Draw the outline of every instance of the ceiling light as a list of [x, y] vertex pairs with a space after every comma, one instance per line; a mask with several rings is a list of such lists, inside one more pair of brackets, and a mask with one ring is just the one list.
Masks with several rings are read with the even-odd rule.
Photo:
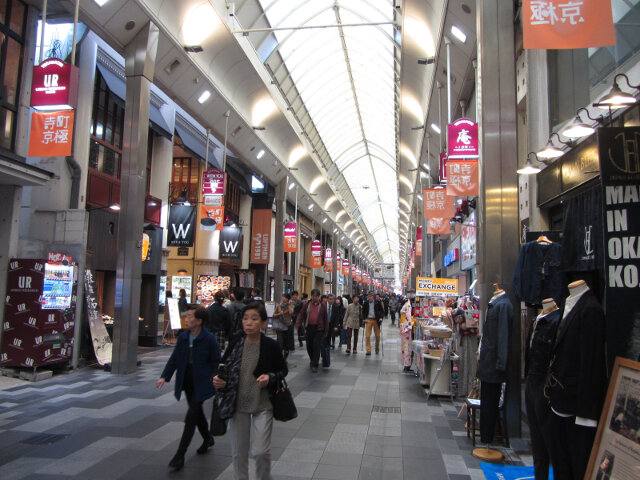
[[208, 100], [211, 95], [211, 93], [209, 90], [205, 90], [200, 96], [198, 99], [198, 101], [201, 105], [202, 104], [207, 100]]
[[324, 211], [328, 210], [331, 205], [336, 201], [337, 201], [337, 197], [334, 195], [328, 199], [324, 206]]
[[517, 170], [518, 175], [530, 175], [539, 173], [541, 170], [540, 168], [533, 165], [531, 161], [531, 156], [535, 157], [537, 161], [538, 159], [537, 155], [533, 152], [530, 152], [527, 156], [527, 160], [525, 166]]
[[106, 4], [108, 0], [94, 0], [96, 4], [101, 7]]
[[637, 100], [633, 94], [626, 93], [621, 90], [618, 84], [618, 78], [624, 78], [628, 86], [636, 89], [640, 89], [640, 85], [631, 85], [626, 74], [620, 73], [614, 77], [613, 85], [608, 94], [601, 98], [594, 106], [605, 110], [612, 109], [620, 109], [637, 103]]
[[288, 189], [291, 190], [296, 186], [296, 183], [294, 182], [292, 182], [289, 187]]
[[275, 103], [271, 97], [267, 97], [262, 99], [255, 103], [252, 110], [252, 125], [263, 125], [263, 122], [276, 111], [277, 108]]
[[338, 232], [338, 228], [335, 228], [333, 231], [334, 234]]
[[220, 19], [211, 5], [207, 1], [190, 10], [186, 16], [182, 28], [182, 33], [185, 47], [195, 48], [199, 47], [200, 51], [202, 50], [201, 43], [211, 34], [215, 27], [221, 23]]
[[308, 210], [312, 211], [314, 207], [314, 204], [309, 204], [308, 209]]
[[323, 183], [325, 183], [325, 179], [322, 175], [318, 175], [311, 183], [309, 192], [311, 193], [315, 193], [315, 192], [319, 186]]
[[327, 222], [327, 218], [324, 218], [322, 222], [323, 224]]
[[586, 112], [587, 116], [590, 120], [597, 121], [599, 122], [599, 119], [591, 117], [588, 110], [585, 107], [577, 109], [576, 116], [570, 125], [568, 126], [561, 132], [563, 136], [571, 138], [582, 138], [590, 135], [594, 133], [596, 129], [591, 126], [584, 123], [580, 117], [580, 112], [582, 111]]
[[260, 150], [256, 156], [257, 159], [261, 159], [264, 156], [265, 152], [264, 150]]
[[555, 159], [561, 157], [565, 152], [561, 149], [554, 146], [552, 140], [553, 136], [559, 136], [556, 132], [550, 137], [546, 146], [541, 150], [536, 153], [537, 157], [541, 159], [546, 160]]
[[453, 25], [451, 28], [451, 34], [454, 36], [463, 43], [465, 43], [467, 38], [466, 34], [459, 28], [457, 26]]
[[295, 166], [295, 165], [301, 158], [305, 156], [307, 152], [306, 151], [304, 147], [300, 146], [299, 146], [295, 148], [294, 148], [289, 155], [289, 166], [290, 168]]
[[109, 208], [114, 211], [120, 211], [121, 208], [119, 204], [114, 204], [109, 207]]
[[434, 123], [431, 124], [431, 129], [438, 134], [441, 134], [441, 130], [438, 125], [437, 125]]
[[430, 166], [425, 163], [422, 164], [422, 165], [425, 169], [430, 171]]

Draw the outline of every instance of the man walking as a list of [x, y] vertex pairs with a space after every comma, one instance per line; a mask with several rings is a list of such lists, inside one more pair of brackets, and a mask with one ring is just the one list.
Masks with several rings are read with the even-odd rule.
[[[291, 335], [293, 336], [294, 332], [293, 331], [294, 325], [297, 318], [303, 305], [303, 301], [299, 299], [299, 292], [296, 290], [294, 290], [291, 295], [291, 301], [294, 306], [292, 327], [292, 331]], [[302, 347], [303, 345], [303, 333], [304, 333], [303, 329], [298, 329], [298, 336], [299, 346]]]
[[358, 335], [362, 318], [361, 307], [359, 303], [359, 296], [353, 296], [353, 303], [348, 304], [344, 318], [344, 326], [347, 330], [347, 347], [346, 354], [349, 355], [352, 351], [352, 336], [353, 338], [353, 354], [357, 354]]
[[337, 310], [335, 307], [335, 298], [333, 294], [328, 294], [326, 303], [327, 309], [327, 316], [329, 324], [329, 335], [328, 339], [329, 345], [331, 349], [335, 349], [335, 341], [337, 333], [335, 329], [337, 326], [336, 321], [338, 316], [337, 314]]
[[391, 299], [389, 303], [389, 307], [390, 317], [392, 325], [395, 325], [395, 320], [396, 312], [398, 308], [398, 300], [394, 294]]
[[384, 310], [381, 302], [375, 300], [373, 294], [369, 293], [362, 307], [362, 313], [366, 323], [365, 335], [366, 343], [366, 355], [371, 356], [371, 332], [374, 331], [375, 335], [375, 353], [378, 354], [380, 345], [380, 325], [384, 316]]
[[308, 355], [310, 359], [310, 365], [312, 372], [316, 373], [318, 369], [321, 352], [325, 356], [323, 351], [329, 332], [329, 326], [326, 305], [320, 301], [320, 291], [314, 288], [311, 292], [311, 299], [304, 304], [296, 320], [296, 327], [298, 330], [302, 324], [306, 331], [306, 342]]

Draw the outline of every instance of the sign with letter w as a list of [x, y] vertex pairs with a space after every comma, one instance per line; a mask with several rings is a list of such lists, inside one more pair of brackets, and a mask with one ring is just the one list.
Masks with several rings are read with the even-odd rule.
[[194, 240], [194, 232], [195, 212], [196, 214], [195, 206], [171, 206], [170, 209], [168, 234], [167, 245], [170, 247], [192, 247]]

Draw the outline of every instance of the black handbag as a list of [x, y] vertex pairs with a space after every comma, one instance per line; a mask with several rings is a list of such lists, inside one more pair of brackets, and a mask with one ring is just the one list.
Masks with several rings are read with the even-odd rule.
[[271, 401], [273, 406], [273, 416], [275, 420], [281, 421], [285, 422], [294, 419], [298, 416], [297, 410], [293, 398], [286, 381], [279, 373], [276, 377], [276, 388], [271, 397]]
[[211, 435], [216, 436], [221, 436], [225, 434], [227, 430], [227, 420], [220, 418], [220, 412], [219, 405], [222, 398], [218, 395], [214, 396], [213, 403], [210, 426], [210, 431]]

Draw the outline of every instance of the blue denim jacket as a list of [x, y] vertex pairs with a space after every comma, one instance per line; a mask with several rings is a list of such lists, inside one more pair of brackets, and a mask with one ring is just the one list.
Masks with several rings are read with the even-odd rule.
[[561, 268], [562, 260], [562, 245], [558, 243], [545, 244], [534, 241], [524, 244], [521, 248], [513, 280], [513, 284], [517, 298], [529, 305], [540, 305], [545, 298], [553, 298], [559, 306], [563, 305], [568, 293], [565, 276]]

